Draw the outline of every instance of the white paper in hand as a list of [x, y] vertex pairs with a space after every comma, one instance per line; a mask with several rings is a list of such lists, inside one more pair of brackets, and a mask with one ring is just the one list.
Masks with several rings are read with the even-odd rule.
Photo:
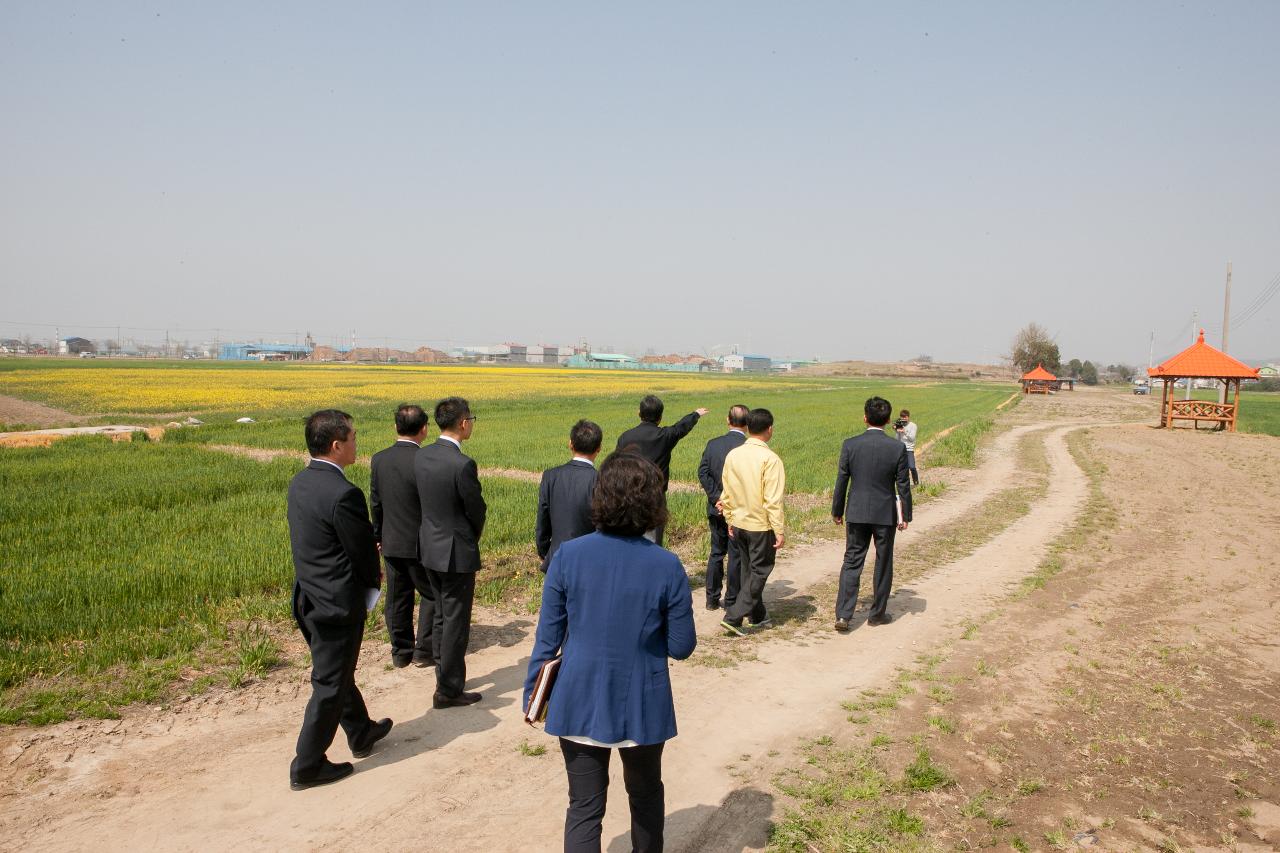
[[381, 588], [366, 588], [366, 611], [372, 611], [379, 600], [381, 596]]

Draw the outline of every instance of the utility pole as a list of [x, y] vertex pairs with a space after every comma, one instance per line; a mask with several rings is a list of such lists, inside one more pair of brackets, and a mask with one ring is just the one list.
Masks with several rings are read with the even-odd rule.
[[1148, 361], [1148, 372], [1152, 369], [1153, 365], [1154, 347], [1154, 340], [1155, 332], [1153, 329], [1150, 334], [1149, 358]]
[[[1232, 262], [1228, 260], [1225, 289], [1222, 340], [1222, 350], [1225, 354], [1228, 350], [1232, 270]], [[1219, 404], [1226, 404], [1227, 385], [1223, 381], [1219, 390]]]

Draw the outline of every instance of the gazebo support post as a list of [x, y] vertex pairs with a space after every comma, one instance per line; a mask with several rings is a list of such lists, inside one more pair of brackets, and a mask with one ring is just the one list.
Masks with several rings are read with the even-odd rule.
[[1231, 420], [1231, 425], [1230, 429], [1233, 433], [1237, 431], [1237, 418], [1238, 414], [1241, 380], [1237, 378], [1235, 381], [1235, 387]]

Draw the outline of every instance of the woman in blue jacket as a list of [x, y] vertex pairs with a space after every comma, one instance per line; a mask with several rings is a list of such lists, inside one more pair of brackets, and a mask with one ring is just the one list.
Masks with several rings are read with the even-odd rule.
[[569, 796], [564, 843], [565, 851], [599, 851], [612, 748], [619, 749], [631, 811], [632, 847], [639, 852], [663, 849], [664, 801], [661, 765], [662, 746], [677, 733], [667, 658], [686, 659], [696, 647], [690, 587], [683, 566], [675, 555], [642, 536], [667, 520], [662, 473], [657, 467], [632, 453], [614, 453], [602, 465], [592, 496], [592, 518], [598, 531], [562, 544], [548, 566], [538, 627], [524, 692], [525, 708], [539, 667], [560, 652], [562, 661], [547, 709], [545, 732], [559, 736], [568, 776]]

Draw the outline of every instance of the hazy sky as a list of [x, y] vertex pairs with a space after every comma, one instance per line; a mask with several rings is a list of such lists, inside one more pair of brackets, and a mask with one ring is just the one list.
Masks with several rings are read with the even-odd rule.
[[[288, 339], [309, 329], [323, 340], [355, 330], [362, 344], [541, 342], [696, 352], [718, 345], [793, 357], [994, 359], [1021, 325], [1036, 320], [1057, 334], [1064, 356], [1145, 363], [1153, 329], [1158, 358], [1188, 342], [1193, 308], [1218, 344], [1226, 261], [1234, 260], [1234, 304], [1242, 310], [1280, 271], [1280, 2], [728, 3], [66, 3], [5, 0], [0, 14], [0, 337], [57, 322], [63, 335], [109, 336], [91, 325], [154, 328], [197, 339], [216, 328]], [[1280, 356], [1280, 297], [1231, 332], [1231, 352], [1253, 358]]]

